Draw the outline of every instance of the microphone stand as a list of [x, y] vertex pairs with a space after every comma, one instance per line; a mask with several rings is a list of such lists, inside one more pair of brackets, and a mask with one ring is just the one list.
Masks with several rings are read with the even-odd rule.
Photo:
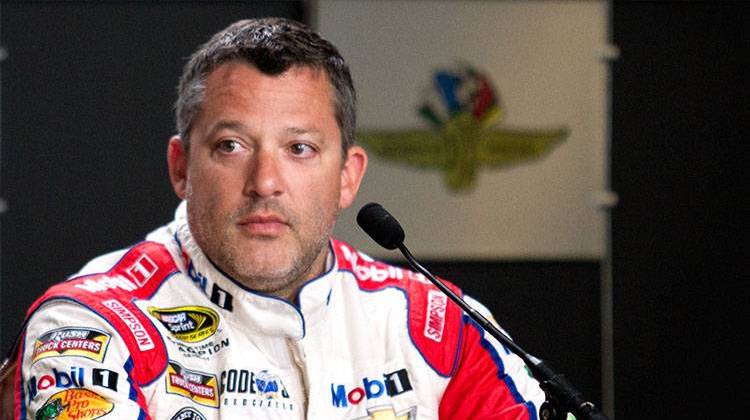
[[533, 376], [540, 382], [540, 386], [545, 393], [546, 400], [541, 406], [539, 415], [542, 420], [566, 420], [569, 413], [582, 420], [607, 420], [607, 417], [590, 402], [584, 399], [581, 393], [572, 386], [563, 375], [555, 372], [540, 359], [526, 352], [491, 322], [470, 306], [420, 264], [416, 260], [402, 241], [396, 245], [412, 267], [425, 276], [486, 331], [523, 360], [530, 370]]

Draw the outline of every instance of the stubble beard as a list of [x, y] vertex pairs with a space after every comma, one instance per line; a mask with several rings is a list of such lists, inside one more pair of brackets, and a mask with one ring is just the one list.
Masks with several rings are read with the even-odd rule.
[[[204, 254], [220, 269], [243, 285], [255, 291], [286, 298], [292, 298], [301, 285], [324, 271], [328, 241], [332, 234], [335, 219], [339, 210], [335, 209], [330, 223], [324, 215], [331, 211], [319, 207], [310, 216], [315, 222], [310, 227], [310, 234], [305, 236], [295, 228], [300, 226], [298, 217], [287, 212], [276, 200], [252, 200], [245, 205], [220, 219], [216, 218], [217, 199], [213, 198], [203, 206], [190, 206], [192, 189], [188, 189], [188, 218], [191, 232]], [[249, 246], [247, 239], [238, 229], [238, 221], [252, 212], [261, 209], [272, 211], [285, 217], [289, 226], [292, 243], [283, 242], [287, 249], [283, 249], [271, 238], [258, 238]], [[275, 252], [274, 258], [281, 256], [280, 262], [273, 266], [261, 255]], [[259, 253], [258, 247], [276, 247]]]

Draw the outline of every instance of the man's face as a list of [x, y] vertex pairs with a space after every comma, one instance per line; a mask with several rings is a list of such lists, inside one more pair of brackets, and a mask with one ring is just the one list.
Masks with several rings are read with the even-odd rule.
[[203, 107], [191, 126], [189, 152], [185, 151], [180, 137], [171, 138], [168, 153], [171, 181], [178, 196], [187, 200], [189, 226], [198, 244], [211, 260], [233, 277], [252, 289], [290, 298], [304, 281], [321, 273], [324, 267], [328, 242], [338, 211], [352, 204], [366, 166], [366, 155], [360, 147], [350, 147], [345, 161], [341, 156], [341, 134], [334, 115], [333, 92], [324, 72], [305, 67], [294, 67], [278, 76], [265, 75], [244, 62], [232, 61], [221, 65], [207, 76]]

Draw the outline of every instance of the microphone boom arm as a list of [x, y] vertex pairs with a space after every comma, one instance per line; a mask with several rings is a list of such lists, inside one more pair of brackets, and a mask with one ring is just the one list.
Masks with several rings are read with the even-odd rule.
[[361, 208], [357, 216], [357, 222], [364, 231], [377, 243], [387, 249], [399, 249], [406, 258], [412, 268], [425, 276], [450, 299], [455, 303], [484, 330], [522, 359], [529, 369], [534, 377], [538, 380], [547, 400], [540, 408], [539, 416], [543, 420], [566, 420], [569, 412], [582, 420], [604, 420], [608, 419], [590, 402], [586, 401], [578, 391], [560, 374], [556, 373], [540, 359], [527, 353], [522, 349], [497, 327], [464, 301], [420, 264], [416, 260], [404, 244], [405, 234], [397, 220], [380, 205], [376, 203], [368, 203]]
[[567, 418], [567, 412], [573, 413], [578, 419], [597, 420], [607, 420], [606, 416], [597, 409], [594, 404], [584, 399], [581, 393], [572, 386], [563, 375], [556, 373], [540, 359], [526, 352], [490, 321], [469, 305], [419, 263], [404, 244], [400, 242], [397, 247], [407, 260], [410, 266], [426, 277], [449, 298], [486, 331], [523, 360], [530, 370], [533, 376], [540, 382], [540, 386], [545, 393], [547, 400], [540, 409], [540, 418], [544, 420], [562, 420]]

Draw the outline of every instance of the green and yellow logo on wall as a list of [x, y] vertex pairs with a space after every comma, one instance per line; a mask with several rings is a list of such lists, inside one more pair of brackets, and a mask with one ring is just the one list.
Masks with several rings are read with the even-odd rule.
[[488, 77], [468, 65], [457, 71], [437, 71], [434, 76], [433, 83], [423, 94], [423, 100], [418, 108], [419, 115], [431, 125], [432, 130], [414, 130], [388, 131], [378, 130], [358, 132], [357, 139], [374, 154], [385, 159], [421, 168], [442, 170], [447, 188], [455, 192], [472, 190], [481, 167], [500, 168], [537, 159], [548, 153], [568, 136], [569, 130], [565, 127], [543, 130], [498, 127], [503, 115], [502, 107]]

